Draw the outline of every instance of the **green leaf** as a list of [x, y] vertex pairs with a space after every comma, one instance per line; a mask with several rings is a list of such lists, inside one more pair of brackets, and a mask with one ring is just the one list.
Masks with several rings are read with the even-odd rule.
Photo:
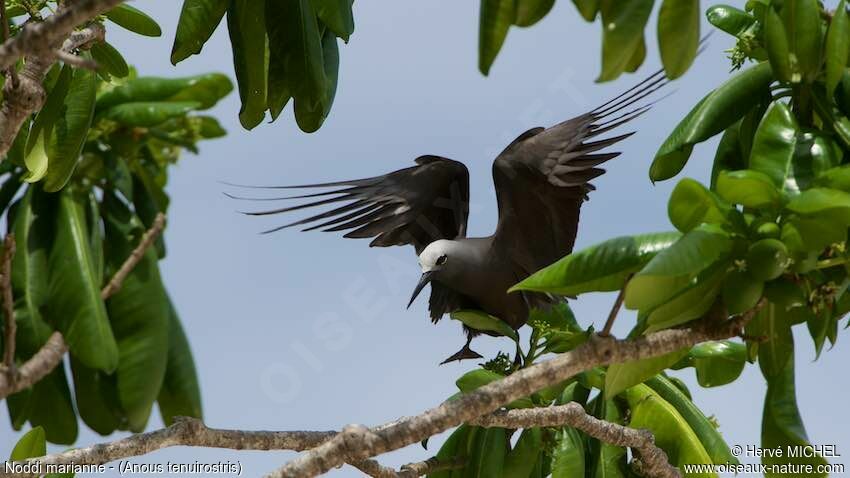
[[496, 332], [501, 335], [508, 337], [516, 341], [519, 340], [518, 336], [515, 330], [513, 329], [503, 321], [493, 316], [477, 310], [468, 309], [466, 310], [459, 310], [451, 313], [451, 319], [459, 321], [471, 328], [476, 330]]
[[737, 342], [725, 341], [711, 341], [694, 346], [689, 352], [686, 363], [695, 368], [698, 383], [704, 387], [714, 387], [724, 385], [732, 382], [738, 378], [743, 370], [747, 360], [746, 345]]
[[171, 54], [171, 61], [174, 65], [194, 54], [200, 53], [203, 46], [209, 39], [221, 21], [229, 5], [230, 0], [184, 0], [176, 32]]
[[552, 478], [577, 478], [586, 476], [585, 450], [584, 441], [581, 434], [574, 428], [565, 427], [555, 432], [555, 447], [552, 453]]
[[40, 427], [34, 427], [22, 436], [15, 445], [10, 456], [10, 461], [22, 461], [27, 459], [46, 455], [46, 442], [44, 430]]
[[646, 321], [647, 327], [644, 333], [648, 333], [676, 326], [701, 317], [710, 309], [718, 295], [724, 278], [730, 264], [725, 261], [720, 261], [696, 277], [696, 281], [671, 297], [664, 303], [652, 309]]
[[528, 478], [534, 467], [538, 459], [539, 453], [542, 447], [543, 435], [541, 428], [528, 428], [523, 430], [513, 448], [507, 455], [505, 459], [503, 472], [501, 476], [504, 478]]
[[[121, 289], [108, 299], [106, 305], [119, 350], [119, 364], [116, 372], [120, 404], [127, 415], [130, 430], [136, 432], [143, 431], [162, 384], [166, 368], [169, 340], [168, 336], [169, 304], [160, 277], [155, 250], [149, 249], [125, 279]], [[107, 268], [114, 273], [132, 253], [145, 231], [138, 218], [114, 195], [105, 192], [103, 201]]]
[[534, 25], [548, 14], [554, 4], [554, 0], [516, 0], [516, 17], [513, 24], [522, 27], [526, 27]]
[[473, 449], [466, 467], [466, 477], [475, 478], [480, 478], [501, 477], [506, 453], [508, 446], [508, 440], [505, 428], [494, 428], [482, 429], [475, 438]]
[[156, 21], [143, 12], [126, 4], [121, 4], [104, 14], [111, 21], [128, 30], [141, 35], [152, 37], [159, 37], [162, 33], [161, 29]]
[[[52, 197], [44, 194], [39, 188], [30, 187], [9, 215], [17, 241], [16, 251], [12, 263], [12, 283], [14, 296], [18, 299], [15, 312], [17, 325], [16, 342], [16, 357], [21, 362], [26, 361], [39, 351], [54, 331], [42, 318], [41, 309], [48, 300], [48, 255], [54, 235], [54, 211]], [[77, 420], [63, 366], [61, 364], [26, 391], [8, 397], [8, 403], [14, 426], [18, 429], [27, 419], [34, 427], [39, 426], [45, 429], [47, 439], [53, 443], [72, 444], [77, 438]]]
[[[483, 369], [476, 369], [466, 373], [457, 380], [456, 384], [459, 390], [463, 393], [469, 393], [480, 387], [501, 379], [506, 378], [495, 372]], [[522, 398], [514, 401], [507, 405], [508, 408], [529, 408], [534, 406], [530, 399], [526, 398]]]
[[627, 362], [613, 364], [609, 366], [605, 376], [605, 382], [604, 395], [606, 400], [610, 400], [614, 397], [632, 386], [639, 384], [670, 367], [688, 354], [688, 349], [682, 349], [654, 357]]
[[97, 42], [92, 46], [90, 50], [92, 57], [97, 63], [99, 67], [99, 71], [101, 71], [118, 78], [123, 78], [129, 75], [129, 67], [120, 52], [107, 42]]
[[822, 215], [831, 219], [843, 225], [850, 225], [850, 194], [839, 190], [824, 188], [813, 188], [802, 192], [800, 195], [794, 197], [786, 206], [787, 209], [802, 215]]
[[[279, 91], [271, 91], [269, 101], [273, 113], [282, 108], [282, 103], [275, 108], [273, 98], [284, 98], [290, 95], [295, 99], [295, 118], [302, 131], [311, 132], [318, 130], [325, 116], [325, 111], [330, 109], [329, 94], [336, 90], [336, 72], [339, 66], [339, 55], [336, 48], [336, 39], [332, 33], [325, 31], [327, 44], [323, 45], [322, 36], [315, 14], [309, 0], [272, 0], [266, 4], [266, 28], [269, 33], [269, 75], [271, 79], [276, 76], [274, 69], [279, 67], [283, 72], [276, 74], [286, 79], [285, 87], [278, 86]], [[329, 92], [329, 82], [333, 82], [333, 90]], [[325, 68], [334, 76], [329, 79]], [[325, 51], [329, 54], [330, 58], [324, 58]]]
[[[721, 204], [716, 196], [697, 181], [686, 177], [678, 183], [672, 192], [668, 204], [668, 215], [673, 225], [682, 232], [687, 232], [704, 223], [711, 223], [722, 224], [726, 222], [726, 217], [729, 207]], [[722, 205], [726, 211], [721, 210]]]
[[166, 371], [157, 401], [163, 422], [168, 426], [174, 423], [174, 418], [178, 416], [187, 416], [202, 419], [202, 408], [199, 384], [189, 343], [173, 305], [169, 298], [168, 331], [168, 347]]
[[600, 8], [603, 28], [602, 53], [602, 70], [596, 81], [601, 82], [613, 80], [620, 76], [629, 65], [635, 53], [639, 49], [643, 39], [643, 33], [655, 0], [635, 0], [628, 2], [619, 2], [615, 0], [601, 0]]
[[339, 64], [339, 56], [337, 38], [327, 29], [322, 36], [322, 56], [324, 64], [325, 84], [326, 89], [320, 101], [311, 106], [299, 97], [295, 97], [294, 108], [297, 123], [304, 132], [312, 132], [317, 131], [329, 113], [336, 93]]
[[268, 46], [264, 13], [266, 9], [265, 3], [257, 0], [233, 0], [227, 12], [227, 23], [232, 47], [234, 67], [237, 79], [240, 97], [242, 104], [239, 115], [240, 121], [243, 127], [250, 130], [259, 124], [265, 117], [267, 90], [267, 71], [268, 67], [267, 54]]
[[657, 33], [662, 63], [668, 78], [673, 79], [679, 77], [687, 71], [696, 56], [699, 43], [700, 29], [700, 0], [663, 0], [659, 13]]
[[211, 73], [180, 78], [143, 77], [131, 79], [100, 95], [97, 99], [96, 112], [100, 114], [118, 105], [137, 102], [193, 102], [198, 103], [198, 108], [205, 109], [212, 107], [221, 99], [232, 91], [233, 85], [228, 77], [220, 73]]
[[652, 258], [647, 265], [630, 280], [625, 293], [625, 305], [631, 309], [649, 310], [662, 303], [677, 293], [702, 271], [728, 255], [731, 249], [731, 240], [728, 234], [715, 226], [703, 225], [688, 232], [675, 243]]
[[756, 132], [749, 162], [751, 169], [764, 173], [771, 179], [776, 187], [795, 192], [798, 188], [794, 179], [793, 161], [797, 144], [798, 124], [788, 106], [780, 101], [776, 101], [769, 107]]
[[818, 0], [785, 0], [781, 12], [790, 50], [795, 55], [796, 63], [795, 73], [800, 73], [805, 81], [811, 82], [820, 71], [822, 62], [821, 50], [822, 38], [822, 23], [820, 17], [821, 9]]
[[45, 179], [44, 188], [46, 192], [54, 192], [63, 188], [70, 178], [76, 166], [90, 127], [92, 123], [97, 85], [97, 78], [95, 72], [85, 69], [74, 69], [68, 93], [65, 97], [63, 112], [52, 129], [51, 141], [48, 148], [49, 166]]
[[755, 17], [744, 11], [729, 5], [715, 5], [708, 8], [706, 16], [710, 24], [735, 37], [739, 37], [751, 27], [756, 21]]
[[708, 418], [703, 413], [680, 389], [674, 382], [674, 378], [667, 378], [660, 374], [647, 380], [645, 384], [672, 406], [687, 423], [690, 428], [697, 437], [712, 460], [716, 464], [739, 463], [738, 459], [731, 453], [729, 445], [725, 441], [714, 423]]
[[47, 174], [49, 160], [47, 150], [54, 127], [63, 111], [65, 100], [74, 77], [73, 68], [66, 64], [61, 70], [52, 86], [43, 106], [33, 122], [28, 135], [24, 129], [24, 136], [26, 143], [23, 149], [24, 163], [27, 169], [27, 173], [21, 179], [27, 182], [38, 182]]
[[[469, 426], [464, 424], [454, 430], [445, 441], [436, 455], [437, 460], [444, 462], [450, 461], [458, 457], [465, 457], [467, 454], [466, 446], [470, 430]], [[426, 478], [450, 478], [453, 474], [452, 470], [446, 470], [428, 474]]]
[[593, 291], [612, 291], [621, 289], [627, 277], [638, 270], [658, 253], [673, 244], [681, 235], [676, 232], [666, 232], [614, 238], [571, 254], [535, 273], [510, 289], [508, 291], [528, 290], [570, 296]]
[[509, 28], [515, 19], [516, 11], [516, 0], [481, 0], [480, 6], [479, 43], [479, 55], [478, 66], [482, 74], [488, 75], [491, 67], [503, 44]]
[[770, 65], [766, 63], [760, 63], [734, 76], [699, 102], [676, 127], [657, 152], [650, 169], [650, 178], [654, 181], [668, 179], [676, 175], [685, 165], [695, 144], [702, 142], [719, 133], [734, 123], [757, 105], [761, 97], [761, 92], [766, 89], [772, 80]]
[[825, 62], [825, 82], [827, 94], [832, 95], [844, 75], [850, 53], [850, 19], [847, 14], [844, 0], [841, 0], [832, 16], [827, 32], [825, 52], [826, 57]]
[[795, 78], [792, 69], [790, 47], [788, 43], [788, 36], [781, 18], [774, 8], [770, 7], [766, 9], [764, 21], [764, 34], [766, 49], [771, 67], [777, 79], [786, 83], [800, 81], [799, 75]]
[[41, 309], [47, 302], [49, 296], [48, 275], [48, 258], [55, 229], [54, 202], [36, 187], [29, 187], [16, 208], [13, 221], [13, 230], [18, 242], [12, 262], [12, 281], [14, 296], [20, 300], [28, 318], [42, 323]]
[[776, 207], [781, 202], [781, 195], [770, 176], [762, 172], [753, 170], [741, 170], [737, 171], [722, 171], [717, 178], [717, 193], [725, 200], [733, 204], [739, 204], [746, 207], [759, 209], [764, 208]]
[[191, 123], [196, 126], [196, 130], [200, 136], [206, 139], [210, 139], [222, 137], [227, 134], [226, 130], [222, 127], [216, 118], [211, 116], [194, 116], [190, 118]]
[[45, 318], [62, 332], [72, 354], [87, 366], [108, 372], [114, 371], [118, 362], [118, 349], [106, 313], [104, 303], [100, 296], [100, 285], [89, 245], [83, 197], [66, 190], [60, 194], [56, 218], [56, 235], [49, 254], [49, 298], [46, 305]]
[[[762, 429], [761, 448], [766, 449], [782, 449], [811, 447], [797, 406], [795, 388], [793, 351], [792, 347], [787, 361], [777, 375], [769, 378], [762, 420]], [[807, 465], [811, 466], [814, 471], [827, 463], [819, 454], [813, 457], [792, 457], [784, 454], [780, 457], [762, 456], [762, 463], [773, 466], [793, 465], [798, 470]], [[794, 476], [807, 477], [827, 476], [827, 473], [792, 473], [788, 474], [775, 472], [772, 467], [766, 471], [765, 476], [771, 478]]]
[[765, 341], [759, 344], [758, 356], [759, 365], [764, 376], [768, 379], [782, 374], [790, 358], [793, 354], [793, 339], [789, 314], [782, 308], [770, 302], [757, 315], [747, 326], [747, 334], [766, 337]]
[[[712, 459], [689, 424], [672, 404], [663, 398], [647, 385], [637, 385], [624, 392], [631, 411], [631, 419], [629, 424], [631, 428], [644, 428], [652, 432], [655, 438], [655, 444], [665, 451], [671, 464], [680, 467], [685, 464], [712, 464]], [[712, 473], [692, 473], [688, 476], [717, 476]]]
[[79, 415], [86, 425], [101, 435], [108, 435], [118, 429], [126, 429], [126, 419], [120, 406], [117, 383], [115, 376], [104, 373], [86, 366], [72, 356], [70, 361], [73, 378], [76, 403]]
[[504, 378], [504, 376], [492, 371], [483, 369], [476, 369], [466, 373], [457, 380], [456, 384], [459, 390], [463, 393], [468, 393], [478, 388], [491, 382], [499, 380]]
[[595, 19], [599, 10], [599, 4], [600, 0], [572, 0], [576, 8], [584, 19], [589, 22], [593, 22]]
[[115, 121], [125, 126], [138, 127], [150, 127], [158, 125], [169, 119], [185, 115], [189, 112], [199, 108], [200, 104], [196, 102], [135, 102], [120, 104], [109, 109], [100, 117]]
[[350, 36], [354, 31], [355, 26], [352, 11], [353, 0], [311, 0], [312, 6], [318, 18], [332, 31], [334, 35], [348, 42]]

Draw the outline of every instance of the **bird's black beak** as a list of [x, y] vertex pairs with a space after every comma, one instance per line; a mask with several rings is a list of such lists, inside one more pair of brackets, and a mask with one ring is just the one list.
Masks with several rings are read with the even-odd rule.
[[407, 306], [408, 310], [412, 304], [421, 291], [432, 279], [433, 271], [429, 271], [422, 274], [419, 281], [416, 286], [414, 290], [410, 300]]

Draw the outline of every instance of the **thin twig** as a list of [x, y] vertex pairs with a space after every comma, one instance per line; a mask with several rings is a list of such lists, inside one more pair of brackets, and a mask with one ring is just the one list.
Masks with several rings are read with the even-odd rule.
[[0, 264], [0, 291], [2, 291], [2, 302], [5, 321], [4, 350], [3, 364], [7, 375], [10, 381], [14, 381], [16, 373], [15, 364], [16, 332], [16, 322], [14, 310], [14, 302], [11, 281], [11, 264], [15, 251], [16, 244], [14, 234], [9, 232], [4, 241], [4, 249], [2, 259], [2, 264]]
[[96, 61], [86, 58], [61, 50], [56, 50], [55, 55], [57, 59], [67, 64], [78, 68], [82, 68], [92, 70], [97, 70], [99, 66]]
[[[42, 379], [61, 363], [64, 356], [68, 351], [68, 346], [60, 332], [54, 331], [44, 345], [18, 369], [15, 380], [11, 380], [4, 374], [0, 374], [0, 398], [4, 398], [29, 387]], [[101, 296], [104, 301], [118, 291], [126, 277], [138, 263], [144, 255], [147, 248], [151, 247], [157, 237], [163, 230], [165, 223], [165, 214], [159, 213], [156, 217], [151, 227], [143, 235], [138, 246], [134, 249], [108, 283], [101, 291]]]
[[479, 426], [511, 428], [571, 426], [603, 442], [618, 446], [632, 448], [640, 455], [642, 468], [645, 476], [664, 478], [681, 478], [681, 472], [669, 463], [666, 453], [654, 443], [654, 437], [648, 430], [636, 429], [599, 419], [587, 413], [581, 405], [575, 402], [571, 402], [564, 405], [542, 408], [507, 410], [480, 417], [468, 423]]
[[165, 227], [165, 215], [160, 211], [156, 216], [150, 228], [145, 232], [136, 248], [131, 253], [119, 269], [112, 277], [108, 284], [101, 290], [101, 296], [104, 300], [119, 291], [127, 276], [144, 256], [147, 250], [154, 242]]
[[598, 334], [599, 336], [606, 337], [610, 336], [611, 330], [623, 303], [626, 288], [633, 274], [630, 274], [626, 279], [622, 287], [618, 293], [617, 297], [603, 328]]

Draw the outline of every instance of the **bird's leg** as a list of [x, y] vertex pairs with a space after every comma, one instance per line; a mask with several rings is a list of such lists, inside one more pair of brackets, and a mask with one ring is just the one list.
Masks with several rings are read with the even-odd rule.
[[458, 361], [468, 359], [483, 358], [483, 356], [476, 352], [471, 349], [469, 345], [473, 337], [472, 334], [469, 334], [466, 344], [457, 352], [446, 359], [439, 364], [442, 365], [454, 361]]
[[519, 342], [516, 342], [516, 348], [514, 364], [513, 363], [514, 370], [518, 370], [518, 369], [522, 368], [523, 362], [523, 356], [521, 348]]

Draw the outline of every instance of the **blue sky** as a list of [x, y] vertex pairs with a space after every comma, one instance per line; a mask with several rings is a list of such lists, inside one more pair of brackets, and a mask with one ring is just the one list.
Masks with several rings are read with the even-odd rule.
[[[420, 154], [438, 154], [465, 162], [470, 170], [472, 197], [469, 231], [473, 235], [491, 234], [497, 215], [490, 170], [492, 159], [511, 139], [526, 129], [572, 117], [618, 93], [658, 67], [654, 17], [648, 29], [649, 57], [639, 73], [602, 86], [592, 82], [600, 70], [600, 26], [583, 22], [568, 2], [559, 2], [542, 22], [529, 29], [512, 29], [487, 79], [476, 70], [478, 3], [435, 0], [427, 2], [355, 2], [356, 30], [348, 45], [342, 46], [339, 88], [330, 117], [319, 132], [309, 135], [298, 131], [288, 109], [277, 122], [246, 132], [237, 124], [238, 98], [235, 93], [213, 110], [230, 132], [226, 138], [203, 144], [199, 156], [186, 155], [173, 170], [168, 188], [172, 201], [166, 238], [169, 252], [163, 274], [192, 343], [200, 375], [206, 422], [213, 427], [256, 429], [335, 429], [352, 422], [372, 425], [420, 412], [455, 393], [454, 380], [475, 364], [436, 365], [463, 343], [458, 323], [445, 319], [434, 327], [427, 318], [425, 299], [404, 310], [419, 273], [412, 248], [369, 249], [365, 240], [345, 240], [331, 233], [301, 233], [291, 229], [267, 236], [256, 233], [285, 219], [262, 220], [235, 213], [245, 206], [223, 196], [220, 181], [255, 184], [296, 184], [368, 176], [406, 167]], [[720, 32], [693, 68], [669, 88], [675, 93], [633, 124], [639, 133], [622, 143], [623, 155], [611, 163], [582, 212], [577, 248], [620, 235], [673, 229], [666, 218], [666, 200], [675, 180], [652, 185], [646, 173], [656, 148], [690, 107], [727, 76], [729, 63], [723, 51], [733, 43]], [[848, 392], [845, 365], [850, 358], [844, 337], [817, 362], [806, 330], [797, 330], [797, 384], [799, 404], [813, 444], [837, 444], [839, 453], [849, 454], [850, 430], [836, 424]], [[135, 36], [110, 25], [107, 37], [143, 75], [180, 76], [219, 70], [233, 76], [230, 48], [224, 24], [201, 54], [173, 67], [168, 60], [180, 6], [178, 1], [135, 2], [159, 21], [165, 34], [158, 40]], [[764, 382], [757, 367], [749, 366], [737, 383], [717, 389], [699, 389], [691, 371], [676, 374], [688, 382], [700, 408], [716, 417], [729, 444], [759, 444]], [[136, 458], [133, 462], [239, 460], [249, 477], [269, 472], [295, 455], [289, 452], [241, 452], [179, 448]], [[581, 324], [601, 326], [615, 297], [611, 294], [591, 294], [571, 303]], [[708, 181], [714, 141], [698, 147], [683, 175]], [[390, 466], [431, 457], [440, 443], [435, 438], [429, 452], [416, 445], [380, 458]], [[512, 347], [506, 340], [485, 337], [475, 341], [475, 349], [487, 355]], [[9, 450], [18, 436], [6, 425], [0, 428], [0, 448]], [[622, 314], [615, 332], [622, 334], [634, 324], [634, 314]], [[83, 429], [78, 446], [108, 440]], [[331, 476], [359, 476], [350, 468], [341, 468]], [[158, 415], [149, 422], [149, 430], [161, 427]]]

